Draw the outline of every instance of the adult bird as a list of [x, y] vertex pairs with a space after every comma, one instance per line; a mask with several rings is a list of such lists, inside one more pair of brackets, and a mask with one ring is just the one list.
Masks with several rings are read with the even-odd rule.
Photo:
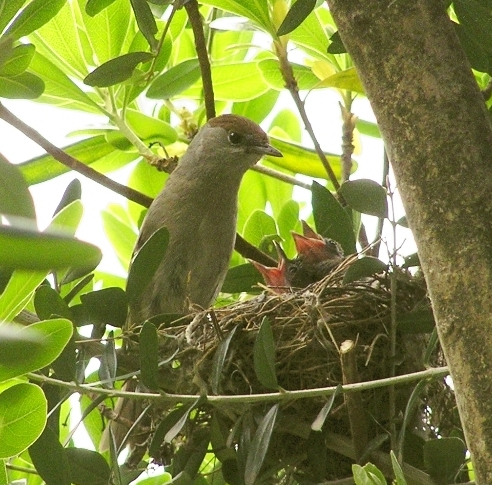
[[[147, 240], [160, 228], [165, 227], [169, 230], [169, 242], [162, 260], [150, 282], [137, 301], [131, 304], [128, 320], [128, 327], [140, 324], [153, 316], [165, 313], [182, 314], [189, 313], [193, 305], [206, 308], [212, 304], [218, 293], [225, 278], [235, 241], [239, 185], [243, 175], [265, 155], [281, 157], [281, 153], [270, 145], [266, 133], [254, 122], [244, 117], [230, 114], [225, 114], [209, 120], [195, 136], [175, 169], [170, 175], [163, 189], [150, 206], [142, 225], [140, 234], [134, 250], [135, 255]], [[115, 414], [124, 417], [110, 423], [118, 447], [129, 428], [121, 423], [131, 423], [135, 418], [135, 409], [125, 413], [124, 408], [131, 408], [129, 401], [120, 399], [115, 408]]]

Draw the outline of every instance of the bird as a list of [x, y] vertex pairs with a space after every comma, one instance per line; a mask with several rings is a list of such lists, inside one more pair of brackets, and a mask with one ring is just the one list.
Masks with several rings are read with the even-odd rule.
[[225, 278], [235, 241], [238, 198], [238, 192], [242, 176], [265, 155], [281, 157], [281, 153], [269, 144], [268, 137], [259, 125], [244, 117], [231, 114], [225, 114], [209, 120], [193, 139], [177, 167], [171, 174], [164, 188], [152, 203], [143, 222], [134, 252], [136, 253], [155, 231], [164, 226], [168, 228], [170, 238], [164, 258], [140, 299], [130, 310], [132, 320], [138, 323], [154, 315], [165, 313], [188, 313], [192, 304], [205, 308], [211, 305], [218, 293]]
[[[259, 125], [245, 117], [232, 114], [225, 114], [210, 119], [195, 136], [161, 191], [150, 206], [142, 224], [134, 251], [134, 257], [149, 238], [163, 226], [169, 230], [169, 241], [162, 260], [155, 273], [139, 298], [130, 304], [127, 328], [135, 326], [156, 315], [163, 314], [186, 314], [192, 311], [193, 306], [208, 308], [214, 301], [226, 276], [235, 241], [239, 188], [243, 175], [265, 155], [281, 158], [282, 153], [270, 145], [267, 135]], [[120, 422], [132, 423], [138, 415], [127, 399], [118, 399], [114, 412], [124, 418], [110, 422], [117, 448], [121, 447], [124, 437], [129, 428]]]
[[278, 255], [278, 267], [268, 267], [255, 262], [253, 264], [263, 276], [266, 285], [276, 288], [276, 292], [285, 292], [289, 288], [304, 288], [315, 282], [319, 281], [335, 269], [344, 260], [344, 253], [339, 243], [329, 238], [324, 238], [313, 230], [305, 221], [301, 221], [303, 228], [303, 235], [291, 231], [297, 251], [296, 257], [292, 259], [288, 258], [279, 243], [273, 241]]

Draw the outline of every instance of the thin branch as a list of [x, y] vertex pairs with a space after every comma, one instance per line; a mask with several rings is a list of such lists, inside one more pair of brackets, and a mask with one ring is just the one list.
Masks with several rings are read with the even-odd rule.
[[[36, 382], [42, 382], [50, 384], [82, 394], [98, 394], [110, 397], [121, 397], [133, 399], [146, 399], [150, 401], [181, 403], [192, 403], [196, 401], [197, 396], [184, 394], [129, 392], [114, 389], [98, 388], [91, 384], [79, 384], [51, 378], [41, 374], [27, 373], [27, 377]], [[300, 399], [318, 397], [326, 397], [340, 391], [338, 387], [333, 386], [323, 388], [309, 389], [260, 394], [240, 395], [221, 395], [207, 396], [207, 401], [216, 405], [231, 405], [236, 403], [251, 404], [263, 402], [288, 402]], [[342, 392], [347, 393], [357, 392], [406, 383], [424, 379], [438, 379], [449, 375], [448, 366], [444, 366], [388, 378], [359, 383], [343, 385]]]
[[64, 165], [84, 175], [107, 188], [133, 201], [146, 207], [150, 206], [151, 198], [137, 191], [115, 181], [91, 168], [68, 154], [48, 141], [38, 132], [23, 122], [7, 109], [4, 105], [0, 103], [0, 118], [8, 123], [20, 131], [29, 138], [44, 149], [50, 155]]
[[353, 164], [352, 157], [354, 150], [353, 139], [353, 135], [357, 118], [348, 108], [340, 103], [340, 106], [342, 118], [342, 154], [341, 158], [342, 164], [342, 183], [349, 180]]
[[184, 5], [187, 12], [194, 35], [195, 42], [195, 46], [200, 66], [202, 80], [206, 114], [207, 120], [216, 117], [213, 86], [212, 82], [210, 62], [209, 58], [204, 34], [202, 21], [199, 10], [197, 0], [190, 0]]
[[308, 183], [303, 182], [291, 176], [273, 169], [264, 165], [257, 164], [252, 167], [251, 166], [251, 170], [258, 172], [276, 179], [311, 191], [312, 185]]
[[315, 150], [327, 173], [330, 180], [337, 191], [340, 187], [338, 180], [325, 155], [317, 139], [310, 121], [307, 115], [304, 104], [299, 95], [299, 89], [294, 74], [293, 69], [287, 57], [287, 52], [284, 45], [279, 41], [274, 41], [277, 56], [279, 60], [281, 73], [284, 80], [286, 89], [289, 91], [295, 103], [305, 127], [314, 145]]

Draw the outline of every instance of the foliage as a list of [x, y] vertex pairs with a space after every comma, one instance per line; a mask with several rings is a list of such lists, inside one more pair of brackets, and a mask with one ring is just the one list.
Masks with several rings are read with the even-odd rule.
[[[352, 159], [354, 132], [379, 137], [377, 125], [345, 116], [357, 96], [363, 96], [363, 88], [326, 7], [315, 1], [204, 0], [200, 6], [213, 81], [213, 93], [206, 87], [201, 62], [205, 54], [195, 49], [193, 1], [181, 9], [167, 1], [123, 0], [0, 0], [0, 98], [29, 99], [77, 112], [88, 112], [100, 117], [102, 124], [96, 128], [79, 127], [85, 138], [58, 151], [46, 145], [48, 153], [15, 166], [0, 156], [0, 212], [8, 223], [0, 226], [0, 391], [0, 456], [3, 460], [2, 482], [26, 479], [26, 483], [81, 484], [128, 483], [138, 477], [150, 460], [147, 454], [134, 471], [116, 461], [117, 450], [98, 452], [103, 424], [112, 404], [107, 398], [124, 378], [118, 350], [129, 301], [137, 297], [156, 264], [155, 246], [167, 245], [167, 230], [159, 231], [142, 249], [132, 269], [126, 290], [115, 276], [94, 271], [102, 257], [99, 249], [74, 237], [83, 211], [77, 182], [67, 187], [50, 227], [41, 233], [36, 226], [35, 206], [28, 188], [75, 169], [129, 198], [129, 204], [111, 204], [102, 214], [107, 236], [123, 266], [127, 268], [145, 207], [167, 178], [148, 164], [164, 166], [171, 156], [181, 156], [195, 131], [210, 114], [204, 103], [214, 99], [217, 111], [244, 115], [267, 127], [273, 144], [285, 157], [266, 159], [263, 164], [289, 183], [252, 172], [245, 176], [241, 190], [237, 232], [263, 252], [273, 255], [273, 240], [283, 240], [286, 252], [294, 253], [289, 231], [299, 230], [301, 204], [294, 199], [293, 183], [302, 185], [297, 174], [319, 179], [312, 184], [312, 203], [307, 217], [322, 235], [339, 241], [347, 255], [368, 243], [360, 213], [388, 222], [388, 189], [372, 180], [348, 180], [357, 165]], [[206, 427], [199, 426], [201, 400], [193, 396], [163, 405], [166, 412], [149, 447], [168, 460], [164, 475], [143, 481], [166, 481], [203, 483], [206, 476], [220, 477], [225, 483], [250, 485], [265, 480], [303, 481], [295, 472], [296, 463], [268, 464], [264, 462], [283, 408], [279, 403], [252, 408], [248, 399], [238, 404], [240, 418], [230, 430], [217, 417]], [[388, 460], [384, 473], [371, 464], [352, 466], [355, 483], [386, 483], [385, 475], [404, 485], [409, 468], [441, 483], [466, 479], [460, 471], [466, 454], [459, 426], [442, 439], [448, 428], [427, 430], [426, 439], [414, 432], [411, 421], [422, 408], [421, 397], [429, 382], [415, 385], [396, 437], [394, 430], [383, 430], [384, 439], [367, 445], [363, 458], [382, 452]], [[332, 89], [340, 94], [345, 142], [341, 154], [323, 153], [314, 137], [310, 148], [300, 136], [302, 126], [307, 126], [300, 92]], [[450, 9], [450, 16], [480, 84], [490, 81], [491, 15], [480, 2], [459, 0]], [[275, 369], [275, 344], [269, 320], [264, 318], [255, 343], [254, 368], [259, 380], [267, 389], [279, 390]], [[315, 450], [325, 450], [330, 431], [322, 427], [342, 389], [336, 388], [313, 421], [307, 460], [313, 472], [307, 481], [331, 479]], [[220, 304], [230, 303], [256, 292], [259, 275], [241, 254], [234, 254]], [[158, 345], [154, 324], [146, 321], [141, 331], [141, 380], [149, 389], [157, 389]], [[401, 333], [427, 335], [434, 330], [430, 308], [424, 304], [401, 318]], [[376, 237], [372, 250], [346, 273], [346, 284], [388, 268], [378, 257], [379, 243]], [[212, 392], [216, 395], [234, 331], [224, 337], [215, 357]], [[134, 163], [128, 187], [112, 184], [105, 174]], [[74, 446], [72, 431], [84, 425], [95, 448], [91, 451]], [[99, 382], [87, 372], [90, 357], [100, 356]], [[81, 423], [70, 413], [76, 391], [86, 394], [77, 404], [82, 416]], [[279, 99], [288, 92], [300, 113], [281, 107]], [[26, 129], [0, 104], [0, 117], [22, 130]], [[340, 450], [340, 456], [354, 463], [354, 451]], [[42, 320], [28, 326], [27, 311]], [[398, 457], [389, 453], [387, 438], [391, 432], [390, 443]], [[456, 415], [444, 417], [456, 424]], [[396, 339], [396, 331], [383, 336]]]

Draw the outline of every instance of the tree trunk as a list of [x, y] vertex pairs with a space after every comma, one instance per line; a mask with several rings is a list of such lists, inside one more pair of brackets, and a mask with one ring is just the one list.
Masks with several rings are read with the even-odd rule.
[[377, 118], [395, 174], [409, 221], [417, 243], [435, 314], [439, 336], [454, 382], [458, 406], [468, 447], [472, 456], [477, 484], [492, 484], [492, 240], [492, 127], [483, 99], [442, 2], [438, 0], [381, 0], [369, 2], [362, 0], [327, 0], [342, 39], [356, 66]]

